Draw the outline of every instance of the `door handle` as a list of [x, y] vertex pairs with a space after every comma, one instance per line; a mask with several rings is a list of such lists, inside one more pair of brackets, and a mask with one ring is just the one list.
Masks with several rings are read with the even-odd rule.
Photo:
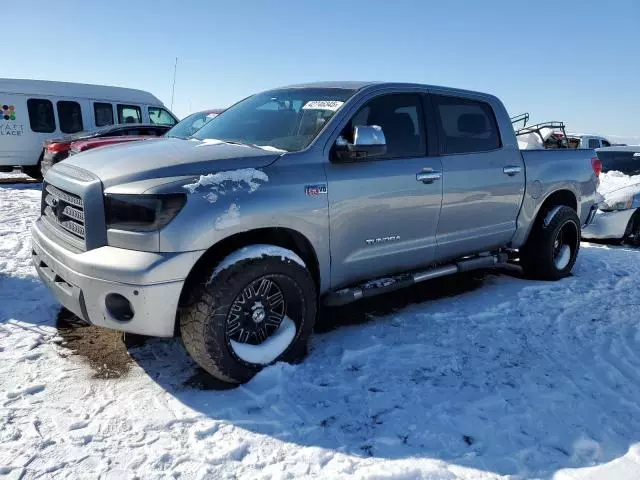
[[509, 176], [513, 176], [521, 172], [521, 167], [519, 166], [507, 166], [503, 167], [503, 173]]
[[423, 171], [416, 174], [416, 180], [422, 182], [426, 184], [430, 184], [436, 181], [441, 179], [441, 173], [430, 171]]

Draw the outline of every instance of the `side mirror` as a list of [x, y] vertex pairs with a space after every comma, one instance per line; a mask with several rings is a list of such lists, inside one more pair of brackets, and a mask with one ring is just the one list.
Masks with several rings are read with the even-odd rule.
[[344, 137], [339, 137], [335, 144], [335, 151], [338, 159], [344, 161], [351, 161], [384, 155], [386, 152], [386, 139], [382, 128], [376, 125], [369, 126], [356, 126], [353, 133], [354, 143], [348, 143]]

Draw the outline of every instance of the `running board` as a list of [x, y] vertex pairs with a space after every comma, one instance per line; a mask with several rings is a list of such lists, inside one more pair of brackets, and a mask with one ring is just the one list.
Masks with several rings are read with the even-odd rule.
[[324, 299], [325, 306], [341, 306], [361, 299], [375, 296], [411, 286], [424, 281], [461, 272], [465, 272], [483, 268], [494, 267], [508, 263], [508, 254], [500, 251], [500, 253], [466, 259], [447, 265], [423, 271], [398, 275], [376, 279], [354, 287], [346, 288], [327, 294]]

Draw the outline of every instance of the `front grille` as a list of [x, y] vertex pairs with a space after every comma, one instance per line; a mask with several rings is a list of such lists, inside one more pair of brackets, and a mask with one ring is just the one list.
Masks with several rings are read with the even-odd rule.
[[76, 240], [81, 240], [84, 245], [85, 238], [85, 227], [84, 206], [83, 201], [79, 196], [62, 190], [54, 186], [43, 182], [43, 189], [42, 217], [53, 227], [70, 235]]

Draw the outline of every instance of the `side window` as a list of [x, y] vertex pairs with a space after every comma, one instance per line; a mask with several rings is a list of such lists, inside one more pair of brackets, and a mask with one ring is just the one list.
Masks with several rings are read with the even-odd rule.
[[94, 107], [95, 123], [97, 127], [109, 126], [114, 124], [114, 117], [113, 108], [110, 103], [101, 103], [94, 103]]
[[177, 122], [172, 115], [166, 110], [162, 108], [153, 107], [149, 107], [148, 111], [150, 122], [154, 124], [167, 125], [173, 126]]
[[417, 94], [391, 94], [375, 98], [369, 102], [355, 114], [348, 127], [351, 132], [345, 132], [351, 141], [353, 127], [365, 125], [376, 125], [381, 127], [386, 139], [387, 151], [383, 158], [394, 158], [426, 156], [426, 137], [423, 124], [423, 118], [421, 100], [421, 96]]
[[493, 111], [490, 105], [481, 101], [449, 96], [434, 95], [433, 99], [438, 118], [438, 125], [440, 141], [440, 154], [455, 154], [491, 151], [501, 147], [499, 131]]
[[28, 99], [27, 104], [31, 131], [39, 133], [53, 133], [56, 129], [55, 119], [53, 105], [51, 101], [43, 99]]
[[601, 140], [603, 148], [604, 147], [609, 147], [611, 146], [610, 142], [609, 142], [605, 140]]
[[597, 139], [589, 139], [588, 144], [588, 148], [593, 149], [600, 148], [600, 141]]
[[191, 125], [191, 130], [193, 134], [205, 124], [206, 117], [203, 116], [198, 118], [194, 121], [193, 121]]
[[83, 130], [83, 125], [81, 108], [80, 104], [74, 101], [58, 101], [57, 106], [58, 118], [61, 132], [69, 134], [79, 132]]
[[139, 106], [127, 105], [123, 105], [117, 104], [118, 116], [118, 124], [131, 123], [142, 123], [142, 118], [141, 109]]

